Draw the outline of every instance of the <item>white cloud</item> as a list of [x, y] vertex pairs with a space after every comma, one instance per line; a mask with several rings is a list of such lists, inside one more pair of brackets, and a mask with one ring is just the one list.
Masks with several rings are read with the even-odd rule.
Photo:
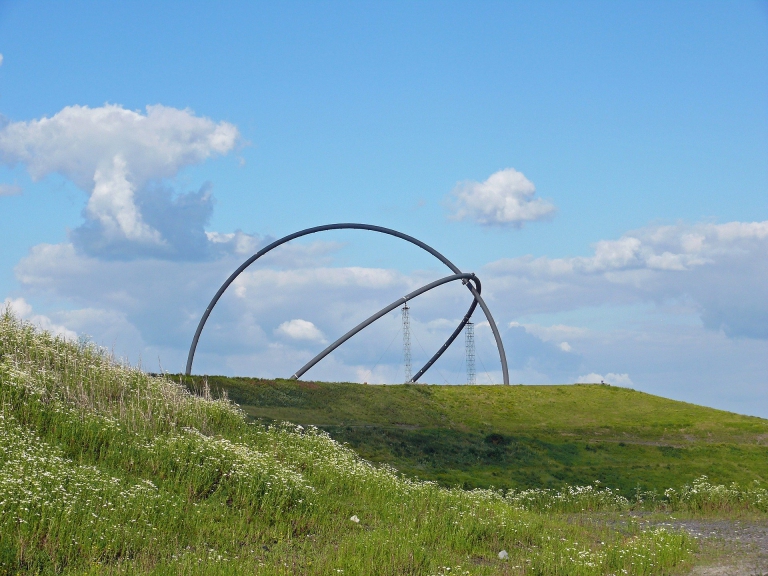
[[232, 253], [240, 255], [249, 255], [256, 252], [259, 242], [255, 236], [244, 233], [239, 230], [233, 233], [206, 232], [206, 236], [209, 242], [218, 247], [228, 247]]
[[523, 175], [512, 167], [493, 173], [485, 182], [468, 181], [458, 184], [452, 193], [453, 212], [451, 218], [457, 220], [470, 220], [483, 225], [494, 225], [520, 227], [524, 222], [544, 219], [552, 216], [557, 209], [552, 203], [535, 197], [535, 185]]
[[570, 352], [572, 349], [571, 345], [567, 342], [564, 341], [559, 344], [558, 347], [565, 352]]
[[[536, 374], [539, 379], [538, 384], [567, 379], [581, 368], [582, 360], [579, 355], [563, 348], [560, 341], [548, 341], [538, 335], [533, 334], [527, 327], [516, 323], [509, 323], [509, 329], [502, 332], [505, 349], [510, 370], [526, 372], [530, 377]], [[491, 309], [498, 320], [500, 310], [495, 306]], [[491, 334], [489, 329], [483, 331], [490, 344]]]
[[0, 184], [0, 197], [5, 196], [11, 196], [20, 195], [23, 191], [22, 187], [14, 184]]
[[590, 373], [579, 377], [576, 381], [578, 383], [599, 383], [603, 382], [612, 385], [630, 387], [634, 385], [628, 374], [624, 373], [623, 374], [607, 373], [604, 377], [600, 374], [594, 373]]
[[17, 299], [6, 298], [2, 307], [4, 309], [8, 308], [18, 317], [26, 320], [41, 329], [49, 332], [56, 336], [71, 340], [77, 340], [77, 333], [61, 325], [55, 323], [47, 316], [39, 314], [34, 314], [32, 306], [23, 298], [15, 298]]
[[122, 237], [128, 240], [163, 245], [164, 241], [159, 232], [153, 229], [145, 223], [134, 201], [134, 189], [128, 179], [127, 164], [119, 153], [112, 160], [112, 165], [103, 170], [98, 168], [95, 172], [93, 190], [86, 211], [89, 216], [100, 223], [106, 240], [116, 240]]
[[[70, 303], [71, 307], [80, 307], [119, 312], [138, 328], [148, 345], [178, 345], [183, 347], [208, 301], [220, 284], [240, 262], [241, 258], [227, 257], [199, 262], [181, 261], [165, 261], [154, 259], [106, 260], [79, 253], [72, 244], [39, 244], [15, 266], [16, 279], [29, 291]], [[251, 336], [247, 331], [242, 336]]]
[[145, 344], [138, 330], [129, 320], [126, 313], [115, 309], [104, 309], [88, 307], [78, 309], [62, 311], [57, 315], [68, 326], [80, 334], [97, 335], [97, 344], [113, 349], [118, 341], [122, 346], [118, 353], [122, 355], [128, 352], [134, 352], [133, 360], [137, 361], [140, 357]]
[[147, 106], [146, 114], [125, 109], [118, 105], [107, 104], [101, 107], [69, 106], [49, 118], [8, 124], [0, 132], [0, 156], [4, 163], [24, 163], [35, 181], [53, 172], [63, 174], [84, 190], [93, 190], [95, 173], [99, 170], [113, 172], [116, 157], [121, 157], [127, 167], [133, 186], [140, 186], [152, 179], [171, 177], [183, 167], [201, 162], [216, 154], [224, 154], [232, 150], [239, 140], [239, 133], [236, 127], [226, 122], [215, 123], [209, 119], [196, 116], [189, 109], [181, 110], [160, 105]]
[[[714, 232], [720, 240], [727, 241], [731, 241], [741, 239], [755, 239], [762, 240], [768, 238], [768, 220], [761, 222], [732, 222], [719, 225], [714, 227]], [[707, 236], [695, 235], [702, 238], [702, 245]], [[695, 243], [698, 249], [699, 243]]]
[[325, 342], [324, 334], [311, 322], [301, 319], [292, 319], [279, 325], [274, 333], [285, 336], [295, 340], [306, 340], [320, 342]]
[[2, 54], [0, 54], [0, 67], [3, 63], [4, 58]]
[[197, 116], [192, 112], [159, 105], [147, 106], [146, 113], [124, 109], [120, 106], [107, 104], [101, 107], [73, 106], [66, 107], [53, 116], [25, 122], [12, 122], [0, 129], [0, 162], [7, 165], [24, 164], [34, 181], [53, 173], [62, 174], [90, 195], [84, 214], [87, 222], [71, 234], [74, 243], [86, 252], [106, 257], [132, 257], [138, 255], [172, 258], [202, 257], [209, 244], [203, 229], [212, 209], [209, 191], [205, 188], [196, 193], [175, 195], [160, 184], [163, 179], [175, 176], [183, 168], [232, 151], [241, 138], [235, 125]]

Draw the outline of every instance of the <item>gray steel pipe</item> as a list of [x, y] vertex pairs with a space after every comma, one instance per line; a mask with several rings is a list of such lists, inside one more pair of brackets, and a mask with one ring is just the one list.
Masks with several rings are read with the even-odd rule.
[[[346, 229], [357, 229], [377, 232], [400, 238], [421, 248], [434, 256], [443, 263], [456, 274], [462, 273], [453, 263], [433, 248], [413, 237], [395, 230], [375, 225], [352, 223], [339, 223], [313, 227], [293, 233], [271, 243], [250, 257], [231, 274], [215, 294], [205, 311], [198, 325], [189, 350], [185, 373], [190, 376], [196, 348], [201, 334], [207, 320], [216, 304], [226, 290], [237, 277], [254, 262], [272, 250], [289, 241], [307, 235], [329, 230]], [[472, 283], [468, 282], [467, 286], [475, 298], [470, 309], [474, 312], [474, 306], [479, 303], [485, 314], [495, 338], [501, 361], [504, 384], [509, 384], [507, 362], [502, 341], [494, 320], [490, 312]], [[426, 367], [419, 371], [419, 376], [425, 372]], [[438, 358], [433, 357], [432, 364]], [[443, 351], [448, 347], [442, 347]]]

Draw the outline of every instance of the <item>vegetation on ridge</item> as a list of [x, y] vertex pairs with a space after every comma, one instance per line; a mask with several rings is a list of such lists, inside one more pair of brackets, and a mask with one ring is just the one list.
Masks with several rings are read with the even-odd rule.
[[[229, 400], [191, 394], [181, 386], [119, 364], [97, 347], [69, 342], [34, 329], [7, 313], [0, 319], [0, 573], [315, 574], [567, 574], [573, 576], [611, 574], [664, 574], [687, 563], [697, 543], [685, 533], [660, 528], [643, 530], [636, 523], [582, 521], [557, 510], [614, 509], [633, 505], [608, 491], [582, 487], [557, 494], [542, 492], [526, 503], [497, 491], [445, 489], [435, 483], [409, 480], [390, 468], [373, 466], [317, 429], [285, 424], [270, 426], [249, 422]], [[761, 509], [763, 492], [737, 490], [723, 498], [721, 487], [709, 486], [695, 497], [717, 509], [734, 505]], [[693, 503], [690, 495], [680, 498], [680, 503]]]
[[[686, 484], [705, 474], [715, 483], [768, 481], [768, 421], [658, 397], [625, 388], [603, 385], [531, 386], [436, 386], [414, 385], [384, 386], [209, 376], [204, 379], [212, 389], [224, 391], [252, 417], [266, 421], [288, 421], [319, 426], [369, 460], [389, 464], [406, 473], [447, 486], [519, 489], [539, 487], [560, 488], [569, 485], [590, 485], [596, 480], [632, 498], [638, 488], [662, 492], [669, 487]], [[203, 378], [197, 377], [182, 380], [191, 388], [202, 386]]]

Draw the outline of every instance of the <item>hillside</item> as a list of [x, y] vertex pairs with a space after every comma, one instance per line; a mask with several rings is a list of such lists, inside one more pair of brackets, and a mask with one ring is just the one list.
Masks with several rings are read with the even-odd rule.
[[[716, 482], [748, 482], [768, 480], [768, 420], [740, 415], [658, 397], [624, 388], [605, 385], [531, 386], [442, 386], [408, 385], [385, 386], [218, 377], [206, 377], [212, 390], [223, 390], [253, 418], [320, 426], [339, 442], [346, 442], [366, 459], [392, 465], [403, 472], [450, 486], [513, 488], [591, 484], [596, 480], [629, 496], [639, 487], [661, 491], [705, 475]], [[201, 378], [184, 380], [189, 387], [202, 386]]]
[[[0, 574], [66, 574], [453, 575], [563, 575], [574, 576], [683, 574], [703, 558], [695, 555], [704, 546], [683, 529], [637, 521], [635, 514], [712, 516], [726, 518], [747, 513], [763, 519], [768, 508], [768, 490], [759, 486], [716, 486], [702, 480], [667, 490], [661, 498], [643, 494], [631, 501], [607, 488], [569, 487], [562, 490], [497, 491], [449, 489], [404, 477], [390, 468], [374, 466], [318, 429], [286, 424], [269, 426], [250, 420], [227, 399], [213, 399], [207, 386], [193, 394], [179, 384], [118, 363], [103, 349], [55, 338], [6, 313], [0, 317]], [[261, 387], [287, 404], [294, 401], [281, 385]], [[430, 389], [413, 388], [403, 397], [428, 401]], [[320, 390], [322, 386], [305, 385], [301, 390]], [[377, 394], [399, 394], [382, 388]]]

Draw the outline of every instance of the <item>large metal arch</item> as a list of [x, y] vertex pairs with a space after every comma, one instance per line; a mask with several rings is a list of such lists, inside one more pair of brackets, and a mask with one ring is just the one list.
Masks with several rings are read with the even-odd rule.
[[[355, 223], [338, 223], [312, 227], [290, 234], [271, 243], [250, 257], [231, 274], [215, 294], [205, 311], [198, 325], [189, 350], [185, 373], [190, 376], [196, 348], [201, 334], [207, 320], [216, 304], [226, 290], [239, 275], [252, 264], [267, 253], [283, 244], [300, 237], [329, 230], [354, 229], [372, 231], [400, 238], [417, 246], [431, 254], [446, 265], [455, 274], [463, 273], [449, 260], [436, 250], [423, 242], [411, 236], [392, 229], [374, 225]], [[501, 361], [504, 384], [509, 384], [508, 368], [502, 340], [495, 322], [478, 289], [470, 282], [465, 283], [474, 298], [470, 310], [464, 318], [449, 340], [417, 375], [412, 381], [421, 376], [439, 357], [458, 334], [469, 319], [476, 305], [480, 305], [492, 330]]]

